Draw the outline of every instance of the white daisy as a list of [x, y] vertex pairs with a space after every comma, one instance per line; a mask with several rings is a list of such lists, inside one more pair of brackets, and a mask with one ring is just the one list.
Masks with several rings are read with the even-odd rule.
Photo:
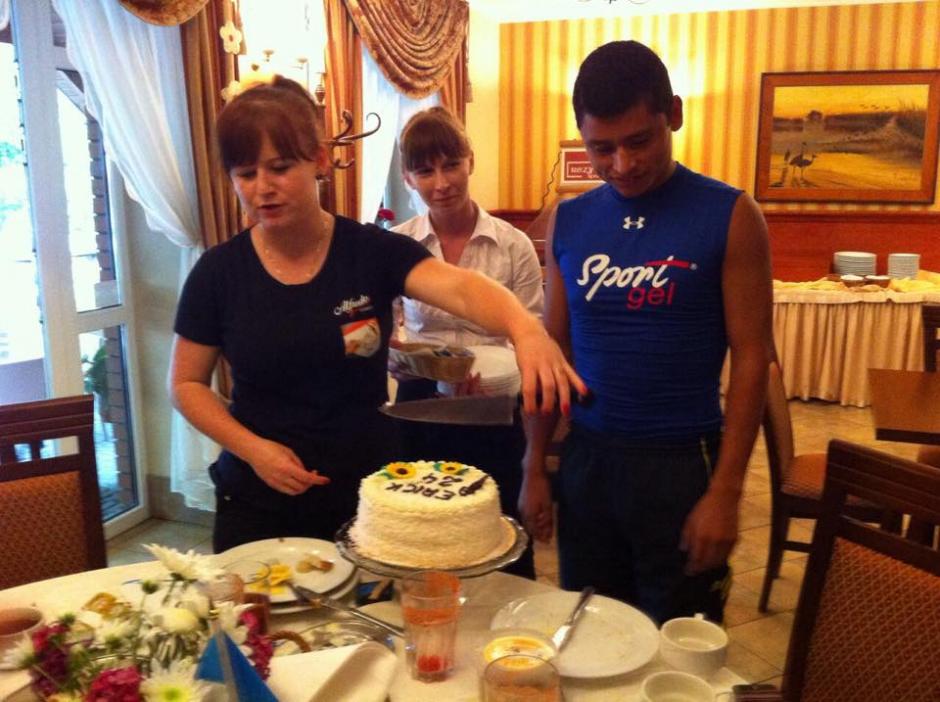
[[210, 580], [220, 575], [223, 571], [212, 564], [211, 557], [197, 553], [191, 549], [184, 554], [174, 549], [154, 544], [146, 544], [145, 548], [171, 573], [187, 581]]
[[133, 634], [135, 630], [134, 624], [128, 620], [104, 620], [100, 627], [95, 630], [95, 636], [96, 642], [109, 646], [115, 646]]
[[163, 607], [154, 614], [154, 620], [156, 625], [167, 632], [175, 634], [183, 634], [195, 631], [200, 627], [200, 619], [190, 610], [184, 607]]
[[206, 683], [194, 679], [191, 663], [180, 661], [175, 661], [166, 669], [154, 671], [150, 677], [141, 683], [140, 690], [145, 702], [198, 702], [204, 698], [210, 689]]
[[201, 619], [208, 619], [210, 612], [210, 602], [208, 597], [204, 594], [192, 589], [190, 589], [181, 595], [178, 602], [178, 606], [188, 609]]
[[217, 608], [218, 614], [218, 623], [220, 627], [235, 643], [240, 645], [246, 640], [248, 631], [247, 627], [239, 623], [239, 618], [241, 614], [253, 605], [235, 605], [230, 602], [219, 603]]
[[30, 636], [25, 636], [15, 643], [6, 653], [2, 660], [3, 666], [11, 668], [23, 668], [30, 664], [35, 656], [35, 650]]

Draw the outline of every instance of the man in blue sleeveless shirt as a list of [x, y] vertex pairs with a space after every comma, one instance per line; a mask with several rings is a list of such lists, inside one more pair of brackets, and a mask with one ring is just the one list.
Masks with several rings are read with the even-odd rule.
[[[700, 612], [720, 622], [730, 580], [727, 558], [738, 536], [737, 514], [744, 475], [760, 421], [771, 352], [772, 290], [766, 225], [756, 202], [740, 190], [693, 172], [672, 160], [672, 133], [683, 125], [682, 100], [673, 94], [666, 68], [655, 53], [635, 41], [614, 41], [593, 51], [581, 65], [573, 94], [575, 117], [593, 167], [606, 184], [559, 205], [549, 220], [546, 241], [547, 282], [545, 322], [549, 332], [569, 353], [578, 372], [593, 392], [593, 402], [572, 407], [572, 428], [564, 444], [556, 485], [561, 586], [570, 590], [593, 584], [601, 592], [634, 604], [659, 621]], [[552, 497], [545, 465], [545, 449], [557, 423], [557, 415], [532, 420], [520, 506], [527, 527], [536, 539], [548, 540], [553, 528]], [[731, 369], [724, 421], [719, 400], [719, 378], [726, 350], [730, 349]]]

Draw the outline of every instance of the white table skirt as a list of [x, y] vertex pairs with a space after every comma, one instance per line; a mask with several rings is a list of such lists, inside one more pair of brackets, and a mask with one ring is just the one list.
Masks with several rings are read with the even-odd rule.
[[[503, 573], [494, 573], [466, 582], [468, 600], [463, 609], [459, 626], [456, 674], [446, 681], [437, 683], [422, 683], [410, 679], [404, 664], [404, 651], [399, 640], [397, 650], [401, 664], [390, 691], [391, 702], [471, 702], [479, 699], [479, 657], [488, 636], [489, 622], [497, 610], [511, 600], [556, 589], [550, 586]], [[0, 607], [32, 604], [43, 611], [48, 621], [59, 613], [80, 607], [96, 593], [104, 591], [117, 592], [119, 585], [126, 580], [154, 576], [164, 572], [157, 562], [115, 567], [71, 575], [0, 591]], [[658, 657], [638, 671], [622, 676], [590, 680], [564, 679], [565, 702], [621, 701], [626, 702], [638, 699], [639, 684], [649, 673], [668, 668]], [[272, 628], [299, 629], [325, 615], [315, 612], [272, 616]], [[0, 672], [0, 701], [29, 681], [24, 671]], [[718, 691], [728, 691], [732, 685], [746, 682], [728, 669], [721, 669], [711, 681]]]
[[[868, 293], [790, 289], [774, 291], [773, 332], [788, 397], [806, 400], [814, 398], [860, 407], [871, 405], [867, 374], [869, 368], [923, 370], [921, 307], [923, 303], [940, 303], [940, 293], [903, 293], [891, 291]], [[727, 390], [728, 366], [726, 362], [722, 377], [722, 388]]]

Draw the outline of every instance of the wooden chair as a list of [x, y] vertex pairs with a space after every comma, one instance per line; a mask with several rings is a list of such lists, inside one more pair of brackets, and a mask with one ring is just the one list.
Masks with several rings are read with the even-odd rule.
[[[79, 396], [0, 406], [0, 533], [2, 540], [0, 551], [0, 589], [75, 572], [105, 567], [107, 563], [93, 436], [94, 398], [90, 395]], [[43, 441], [66, 439], [59, 447], [68, 449], [69, 436], [77, 443], [77, 452], [64, 455], [42, 456]], [[46, 453], [52, 453], [53, 444], [46, 444]]]
[[[922, 308], [924, 355], [924, 361], [925, 371], [936, 372], [937, 368], [938, 355], [940, 355], [940, 337], [938, 333], [940, 329], [940, 304], [929, 305], [925, 304]], [[920, 447], [917, 457], [918, 462], [940, 467], [940, 446], [934, 445], [925, 445]]]
[[937, 372], [938, 355], [940, 355], [940, 337], [938, 333], [940, 329], [940, 304], [923, 304], [922, 309], [924, 360], [925, 370], [931, 372]]
[[[936, 372], [938, 356], [940, 352], [940, 338], [937, 333], [940, 328], [940, 305], [934, 304], [926, 304], [922, 306], [924, 362], [925, 371]], [[923, 445], [919, 447], [916, 459], [919, 462], [940, 468], [940, 445]], [[923, 524], [914, 518], [910, 528], [912, 533], [918, 534], [921, 542], [929, 545], [934, 542], [936, 529], [930, 525]]]
[[[819, 515], [826, 468], [826, 453], [796, 454], [787, 399], [779, 364], [775, 359], [769, 366], [767, 397], [762, 424], [767, 453], [771, 483], [771, 530], [767, 566], [758, 605], [759, 611], [766, 612], [773, 582], [779, 575], [783, 553], [787, 550], [809, 553], [811, 543], [791, 540], [787, 537], [791, 518], [816, 519]], [[854, 498], [850, 505], [854, 515], [867, 521], [881, 521], [883, 511]]]
[[872, 502], [887, 510], [904, 513], [928, 523], [940, 524], [940, 469], [835, 439], [829, 445], [824, 496], [795, 617], [784, 674], [783, 691], [786, 700], [809, 702], [856, 702], [894, 700], [909, 702], [935, 702], [940, 696], [940, 551], [852, 518], [848, 512], [849, 498]]

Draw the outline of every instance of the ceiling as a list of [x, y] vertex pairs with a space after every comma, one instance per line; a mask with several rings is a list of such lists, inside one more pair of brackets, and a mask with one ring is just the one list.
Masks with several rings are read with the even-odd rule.
[[[481, 13], [498, 22], [519, 22], [555, 19], [572, 19], [647, 14], [663, 14], [767, 8], [784, 8], [837, 5], [885, 4], [912, 0], [690, 0], [469, 0], [471, 11]], [[923, 2], [930, 0], [913, 0]]]

